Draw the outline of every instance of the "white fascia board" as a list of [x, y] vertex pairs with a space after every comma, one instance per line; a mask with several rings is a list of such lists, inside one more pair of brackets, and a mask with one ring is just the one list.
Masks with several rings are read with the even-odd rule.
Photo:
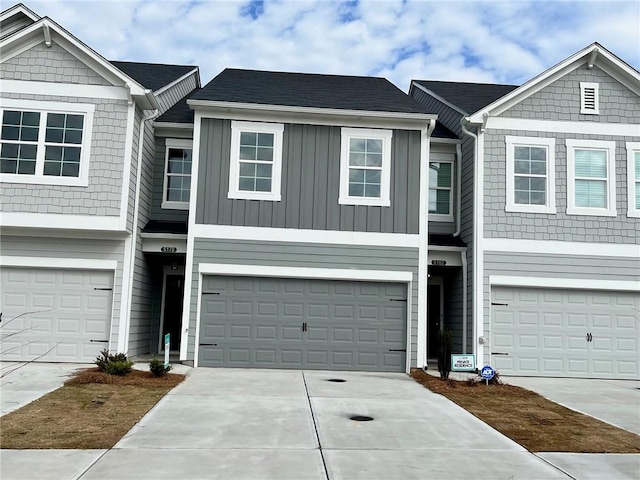
[[[274, 242], [293, 242], [319, 244], [331, 244], [415, 248], [419, 248], [419, 234], [398, 234], [367, 232], [351, 232], [343, 231], [279, 228], [232, 226], [193, 224], [189, 226], [190, 237], [200, 238], [238, 240], [256, 240]], [[192, 193], [191, 205], [195, 200]], [[190, 218], [196, 212], [190, 212]]]
[[579, 134], [620, 136], [631, 137], [640, 137], [640, 127], [636, 124], [605, 123], [595, 122], [579, 122], [525, 119], [498, 117], [489, 117], [486, 122], [486, 129], [514, 130], [515, 131], [532, 131], [558, 133]]
[[542, 277], [503, 276], [499, 275], [489, 275], [489, 282], [491, 286], [525, 287], [534, 288], [546, 288], [592, 290], [623, 291], [640, 292], [640, 282], [630, 281], [606, 280], [598, 279]]
[[594, 64], [615, 78], [636, 93], [640, 95], [640, 74], [628, 64], [617, 57], [597, 43], [593, 43], [535, 77], [503, 97], [470, 116], [470, 123], [481, 125], [483, 114], [498, 115], [557, 80], [568, 73], [583, 65], [587, 64], [593, 52], [598, 52]]
[[459, 113], [463, 116], [467, 116], [470, 114], [458, 106], [451, 103], [442, 97], [425, 87], [419, 84], [414, 81], [412, 81], [411, 87], [415, 87], [427, 94], [443, 104]]
[[184, 138], [193, 139], [194, 124], [187, 124], [163, 122], [153, 122], [155, 135], [161, 137], [167, 137]]
[[435, 245], [431, 245], [431, 243], [428, 247], [429, 251], [435, 251], [456, 252], [466, 252], [468, 247], [447, 246]]
[[483, 243], [484, 251], [511, 253], [542, 254], [558, 255], [581, 256], [616, 257], [640, 259], [640, 245], [630, 244], [596, 243], [577, 242], [529, 240], [498, 238], [484, 238]]
[[0, 265], [4, 267], [44, 268], [68, 269], [81, 270], [116, 270], [118, 265], [117, 260], [110, 260], [86, 258], [41, 257], [19, 256], [0, 256]]
[[16, 5], [15, 5], [0, 13], [0, 22], [3, 22], [14, 16], [18, 14], [22, 14], [29, 18], [33, 21], [38, 21], [41, 17], [21, 3]]
[[160, 95], [174, 86], [180, 83], [186, 79], [187, 78], [193, 75], [194, 73], [197, 74], [199, 69], [200, 68], [196, 67], [195, 68], [177, 79], [154, 92], [156, 96]]
[[335, 280], [370, 281], [387, 282], [410, 282], [414, 274], [410, 271], [393, 271], [358, 269], [343, 269], [269, 266], [246, 264], [227, 264], [199, 263], [198, 268], [199, 273], [205, 275], [219, 275], [284, 278], [318, 279]]
[[47, 214], [16, 212], [2, 212], [0, 215], [0, 224], [2, 227], [51, 229], [72, 230], [87, 230], [104, 231], [121, 232], [120, 217], [116, 216], [83, 215], [63, 214]]
[[438, 119], [436, 114], [409, 113], [350, 110], [308, 107], [250, 104], [231, 102], [225, 102], [198, 100], [188, 100], [187, 104], [193, 108], [201, 111], [203, 117], [253, 121], [265, 121], [287, 123], [297, 123], [327, 125], [336, 125], [348, 127], [392, 128], [414, 130], [422, 130], [430, 120]]
[[98, 98], [114, 100], [128, 100], [128, 93], [125, 87], [117, 86], [89, 85], [77, 84], [68, 84], [47, 82], [0, 79], [0, 91], [20, 94], [41, 95], [51, 95], [73, 97], [77, 97]]

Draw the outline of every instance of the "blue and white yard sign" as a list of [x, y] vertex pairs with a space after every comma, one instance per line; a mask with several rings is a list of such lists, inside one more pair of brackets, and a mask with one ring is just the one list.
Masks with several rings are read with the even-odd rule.
[[490, 380], [495, 376], [495, 372], [493, 368], [489, 365], [485, 365], [482, 369], [481, 371], [481, 375], [486, 381]]

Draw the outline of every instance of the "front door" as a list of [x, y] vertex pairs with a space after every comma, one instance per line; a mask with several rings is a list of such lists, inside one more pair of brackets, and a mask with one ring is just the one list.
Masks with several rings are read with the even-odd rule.
[[441, 290], [442, 286], [439, 284], [428, 284], [428, 317], [427, 321], [428, 325], [427, 338], [427, 359], [434, 359], [438, 357], [438, 339], [441, 328], [442, 315], [441, 308]]
[[165, 275], [165, 285], [163, 311], [163, 324], [161, 342], [161, 350], [164, 351], [164, 335], [170, 333], [170, 351], [178, 351], [180, 347], [181, 327], [183, 302], [184, 284], [184, 275], [172, 274]]

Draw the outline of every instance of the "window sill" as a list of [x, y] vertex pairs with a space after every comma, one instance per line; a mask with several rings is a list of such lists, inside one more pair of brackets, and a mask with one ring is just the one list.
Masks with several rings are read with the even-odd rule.
[[281, 201], [281, 195], [279, 194], [267, 192], [262, 193], [256, 192], [239, 192], [229, 191], [227, 197], [229, 199], [253, 200], [270, 201], [277, 202]]
[[640, 210], [628, 210], [627, 215], [627, 217], [636, 218], [640, 218]]
[[161, 205], [162, 210], [163, 209], [182, 210], [189, 210], [189, 204], [190, 203], [186, 202], [185, 202], [164, 201]]
[[0, 174], [0, 183], [9, 183], [35, 185], [54, 185], [80, 187], [88, 187], [88, 179], [75, 177], [36, 176], [34, 175], [4, 174]]
[[611, 210], [595, 208], [579, 208], [573, 207], [566, 210], [567, 215], [595, 216], [616, 217], [618, 213], [614, 210]]
[[340, 197], [338, 200], [338, 204], [343, 205], [366, 206], [373, 206], [390, 207], [390, 200], [386, 199], [377, 199], [357, 197]]
[[557, 212], [555, 206], [543, 206], [523, 205], [507, 204], [505, 207], [505, 212], [512, 213], [525, 213], [548, 214], [556, 214]]

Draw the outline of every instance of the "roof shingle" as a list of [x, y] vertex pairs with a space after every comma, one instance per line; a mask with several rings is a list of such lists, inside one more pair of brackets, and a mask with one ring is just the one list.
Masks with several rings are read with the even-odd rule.
[[165, 86], [170, 84], [176, 80], [197, 68], [196, 66], [159, 64], [138, 62], [116, 61], [109, 61], [113, 65], [145, 87], [154, 91], [158, 90]]
[[517, 88], [517, 85], [494, 84], [490, 84], [459, 82], [413, 80], [413, 82], [422, 86], [456, 106], [463, 110], [468, 114], [474, 113], [492, 103]]

